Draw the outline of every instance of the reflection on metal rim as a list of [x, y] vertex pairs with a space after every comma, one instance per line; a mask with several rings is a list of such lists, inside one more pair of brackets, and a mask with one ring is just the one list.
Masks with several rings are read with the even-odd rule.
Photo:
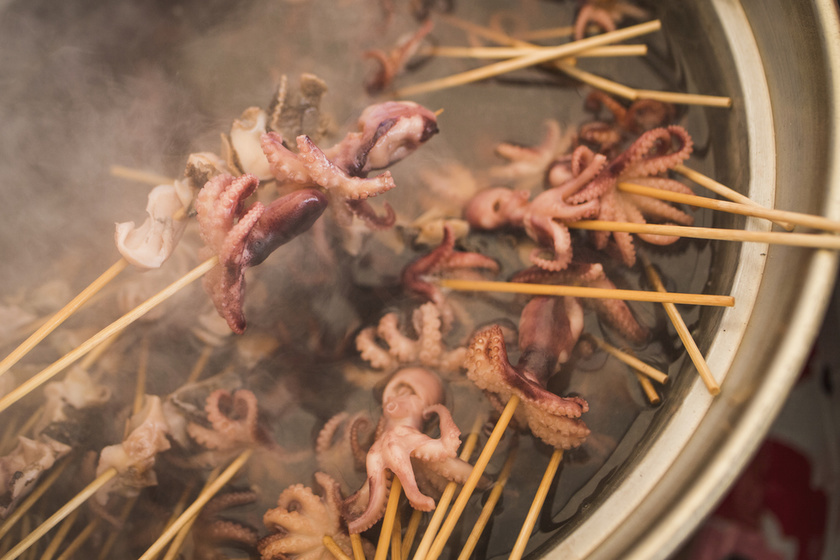
[[[725, 313], [706, 356], [714, 372], [727, 372], [722, 395], [712, 400], [698, 380], [650, 445], [593, 513], [549, 553], [549, 557], [603, 559], [662, 559], [672, 553], [709, 513], [746, 464], [772, 423], [797, 377], [818, 330], [833, 285], [838, 261], [835, 253], [817, 252], [796, 255], [801, 265], [789, 261], [794, 252], [746, 245], [741, 251], [732, 291], [738, 305]], [[802, 4], [801, 18], [812, 17], [821, 34], [792, 25], [790, 35], [779, 42], [805, 42], [818, 35], [826, 44], [814, 47], [825, 57], [798, 75], [765, 48], [768, 35], [779, 31], [778, 24], [771, 29], [767, 24], [784, 13], [781, 2], [733, 2], [720, 0], [712, 2], [738, 73], [749, 147], [750, 197], [772, 206], [778, 193], [803, 187], [793, 176], [793, 168], [810, 165], [822, 167], [811, 175], [815, 180], [802, 204], [836, 218], [840, 183], [840, 163], [816, 152], [838, 144], [838, 78], [830, 72], [840, 67], [836, 4], [828, 0]], [[794, 96], [799, 89], [809, 89], [826, 108], [825, 123], [814, 128], [819, 135], [790, 150], [791, 136], [802, 122], [789, 114], [810, 100]], [[746, 227], [762, 227], [749, 220]], [[776, 202], [783, 207], [790, 201]]]

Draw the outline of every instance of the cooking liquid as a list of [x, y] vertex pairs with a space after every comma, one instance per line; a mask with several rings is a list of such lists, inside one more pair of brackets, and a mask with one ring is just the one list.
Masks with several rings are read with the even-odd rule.
[[[388, 25], [377, 5], [356, 0], [256, 1], [235, 4], [185, 2], [152, 7], [103, 5], [93, 2], [64, 7], [66, 18], [44, 19], [37, 3], [12, 3], [1, 20], [0, 46], [15, 40], [23, 55], [38, 58], [38, 69], [5, 56], [3, 66], [15, 79], [2, 84], [1, 113], [17, 140], [0, 143], [8, 159], [0, 242], [15, 272], [1, 278], [3, 291], [32, 306], [31, 294], [46, 276], [63, 279], [71, 296], [117, 258], [111, 235], [113, 221], [141, 220], [147, 188], [108, 175], [110, 164], [123, 164], [178, 178], [189, 152], [218, 151], [218, 136], [248, 105], [266, 106], [280, 75], [287, 75], [293, 88], [301, 71], [317, 74], [330, 86], [323, 107], [336, 118], [335, 135], [321, 143], [328, 147], [348, 130], [362, 108], [376, 101], [362, 87], [373, 65], [361, 55], [369, 48], [389, 49], [401, 34], [417, 27], [400, 2]], [[368, 235], [356, 256], [344, 253], [333, 226], [300, 236], [249, 273], [246, 301], [247, 337], [268, 336], [280, 341], [278, 349], [254, 365], [246, 363], [234, 337], [215, 350], [202, 378], [232, 369], [260, 398], [261, 412], [277, 443], [299, 458], [282, 465], [253, 462], [236, 484], [258, 488], [259, 501], [228, 516], [251, 522], [266, 536], [260, 516], [290, 484], [312, 484], [317, 465], [310, 451], [320, 428], [335, 413], [367, 411], [375, 422], [381, 412], [377, 392], [350, 384], [343, 375], [349, 366], [365, 368], [353, 344], [353, 334], [393, 309], [401, 312], [404, 325], [420, 301], [405, 295], [398, 282], [401, 269], [431, 247], [413, 246], [410, 227]], [[398, 187], [373, 202], [389, 201], [404, 226], [425, 211], [423, 171], [456, 162], [478, 171], [503, 163], [492, 151], [502, 141], [536, 146], [542, 138], [544, 120], [554, 118], [567, 128], [592, 119], [582, 108], [587, 89], [561, 77], [529, 69], [497, 80], [424, 95], [415, 100], [434, 110], [441, 109], [440, 134], [392, 170]], [[582, 394], [591, 406], [584, 418], [593, 433], [583, 448], [567, 452], [533, 537], [538, 544], [557, 532], [568, 533], [610, 485], [645, 434], [654, 412], [628, 368], [598, 351], [567, 364], [548, 386], [560, 394]], [[96, 367], [114, 393], [107, 414], [123, 412], [133, 399], [140, 340], [147, 336], [151, 348], [146, 393], [167, 395], [182, 385], [204, 346], [190, 330], [211, 305], [197, 283], [165, 304], [154, 319], [129, 328]], [[194, 265], [199, 241], [192, 229], [164, 270], [142, 274], [131, 270], [66, 325], [69, 335], [55, 334], [14, 371], [16, 380], [52, 361], [120, 314], [114, 303], [120, 284], [134, 283], [152, 294]], [[511, 480], [478, 548], [478, 557], [504, 556], [510, 550], [552, 450], [523, 433]], [[112, 557], [137, 556], [150, 544], [191, 474], [161, 458], [156, 469], [160, 485], [145, 490]], [[661, 36], [652, 36], [655, 64], [635, 59], [592, 60], [585, 67], [623, 83], [651, 89], [674, 90], [684, 85]], [[708, 281], [713, 248], [705, 242], [683, 240], [669, 248], [646, 251], [660, 268], [669, 290], [702, 293]], [[454, 15], [486, 25], [489, 13], [505, 11], [510, 21], [538, 28], [572, 23], [573, 2], [459, 3]], [[656, 336], [648, 346], [633, 349], [642, 360], [673, 374], [682, 367], [682, 349], [660, 308], [652, 304], [629, 304]], [[515, 326], [524, 298], [504, 295], [452, 294], [452, 299], [470, 311], [476, 326], [498, 321]], [[473, 233], [462, 245], [501, 260], [503, 280], [523, 267], [516, 246], [526, 240], [521, 232]], [[476, 415], [489, 409], [477, 390], [466, 379], [448, 384], [447, 405], [465, 436]], [[679, 118], [704, 152], [690, 164], [703, 172], [713, 164], [703, 113], [691, 109]], [[397, 79], [399, 84], [409, 84], [471, 68], [473, 61], [436, 59]], [[121, 440], [120, 429], [77, 433], [78, 448], [95, 450]], [[607, 262], [607, 273], [619, 287], [645, 288], [640, 270]], [[456, 554], [479, 512], [481, 500], [473, 499], [451, 541]], [[464, 45], [463, 32], [438, 22], [432, 35], [440, 45]], [[621, 346], [627, 344], [588, 311], [585, 330]], [[666, 406], [691, 380], [678, 378], [659, 388]], [[24, 415], [38, 407], [39, 392], [4, 414]], [[351, 493], [360, 486], [364, 473], [341, 472]], [[506, 437], [487, 471], [495, 475], [505, 458]], [[447, 338], [451, 345], [464, 344], [470, 335], [462, 325]], [[23, 212], [11, 198], [21, 190], [9, 184], [29, 186]], [[329, 238], [332, 256], [319, 255], [316, 235]], [[20, 251], [12, 231], [34, 241], [29, 251]], [[683, 309], [689, 326], [700, 320], [697, 309]], [[712, 225], [709, 215], [695, 211], [696, 225]], [[510, 358], [514, 364], [519, 354], [510, 346]], [[3, 354], [15, 347], [10, 337]], [[62, 502], [45, 507], [47, 515]]]

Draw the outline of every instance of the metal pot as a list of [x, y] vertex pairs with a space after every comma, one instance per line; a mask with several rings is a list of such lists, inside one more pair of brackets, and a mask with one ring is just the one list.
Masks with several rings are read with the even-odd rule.
[[[756, 450], [798, 376], [817, 332], [834, 283], [838, 260], [836, 253], [771, 246], [746, 245], [716, 256], [731, 271], [731, 294], [736, 297], [736, 307], [719, 314], [706, 314], [694, 332], [712, 370], [725, 375], [720, 396], [711, 398], [699, 379], [679, 388], [682, 395], [659, 409], [637, 447], [624, 453], [628, 458], [601, 489], [574, 526], [551, 538], [535, 555], [571, 559], [657, 559], [669, 556], [715, 506]], [[716, 117], [709, 112], [710, 125], [733, 147], [716, 166], [717, 176], [763, 204], [837, 218], [840, 214], [840, 160], [836, 157], [840, 127], [840, 76], [840, 35], [836, 2], [828, 0], [807, 2], [720, 0], [666, 8], [662, 18], [676, 50], [685, 58], [697, 91], [713, 93], [723, 85], [736, 102], [728, 124], [714, 123]], [[694, 375], [690, 364], [683, 364], [680, 381]], [[747, 219], [747, 229], [768, 227]]]
[[[655, 559], [668, 557], [710, 511], [742, 469], [774, 419], [797, 376], [815, 336], [833, 285], [838, 261], [836, 253], [753, 244], [725, 244], [715, 250], [713, 262], [716, 272], [706, 289], [713, 293], [731, 293], [737, 300], [736, 308], [699, 312], [692, 333], [722, 385], [721, 395], [710, 396], [687, 359], [670, 366], [675, 382], [664, 405], [640, 415], [594, 481], [577, 494], [558, 516], [566, 520], [558, 531], [532, 540], [532, 555], [574, 559]], [[714, 108], [700, 113], [709, 138], [719, 147], [713, 161], [715, 178], [765, 205], [840, 218], [840, 161], [835, 157], [840, 131], [840, 39], [836, 3], [831, 0], [715, 0], [655, 6], [666, 36], [691, 91], [732, 96], [735, 106], [726, 113]], [[213, 67], [199, 67], [183, 82], [202, 83], [197, 92], [160, 91], [137, 84], [142, 96], [184, 95], [183, 107], [167, 122], [144, 122], [141, 110], [133, 115], [104, 115], [125, 133], [91, 149], [97, 160], [107, 160], [105, 153], [138, 153], [135, 159], [115, 161], [174, 169], [163, 153], [180, 153], [189, 126], [161, 135], [170, 145], [146, 145], [124, 141], [134, 126], [152, 127], [199, 120], [207, 114], [232, 114], [253, 102], [235, 80], [229, 81]], [[51, 160], [48, 142], [29, 188], [41, 209], [57, 210], [56, 221], [66, 223], [81, 254], [99, 271], [110, 262], [97, 251], [82, 250], [81, 244], [109, 230], [115, 217], [129, 215], [144, 204], [143, 188], [131, 193], [92, 189], [104, 211], [82, 227], [66, 218], [70, 212], [81, 216], [89, 202], [54, 192], [64, 172], [62, 163]], [[12, 274], [0, 279], [0, 285], [7, 293], [38, 269], [37, 259], [65, 239], [57, 228], [47, 232], [20, 213], [3, 210], [0, 245], [10, 255], [20, 234], [32, 238], [29, 251], [14, 251], [13, 267], [28, 271], [19, 278]], [[54, 71], [72, 71], [76, 55], [59, 47], [54, 52], [40, 51], [32, 66], [54, 65]], [[167, 36], [166, 19], [158, 14], [159, 32], [144, 31], [140, 36], [161, 50], [149, 54], [165, 59], [178, 36]], [[107, 29], [109, 22], [85, 20], [98, 2], [78, 2], [80, 9], [65, 8], [68, 21], [84, 20], [92, 31]], [[760, 230], [770, 227], [759, 220], [718, 217], [715, 225]], [[453, 120], [464, 118], [465, 131], [480, 108], [468, 98], [460, 114], [454, 104], [446, 107]], [[92, 184], [109, 180], [103, 165], [83, 167], [83, 179]], [[244, 60], [235, 74], [266, 77], [265, 67]], [[145, 48], [124, 31], [133, 64]], [[200, 12], [191, 20], [192, 32], [213, 29]], [[222, 2], [212, 2], [206, 13], [226, 11], [235, 19], [238, 11]], [[106, 52], [100, 64], [119, 66], [121, 52]], [[54, 131], [73, 143], [75, 129], [55, 124]], [[10, 13], [24, 3], [0, 2], [0, 7]], [[19, 94], [13, 87], [1, 90], [16, 102]], [[13, 204], [2, 188], [2, 208]], [[52, 108], [57, 115], [76, 106]], [[37, 143], [21, 141], [32, 152]], [[7, 139], [3, 152], [14, 154]], [[272, 38], [261, 36], [270, 51]], [[193, 113], [190, 102], [204, 106]], [[6, 61], [27, 76], [21, 65]]]

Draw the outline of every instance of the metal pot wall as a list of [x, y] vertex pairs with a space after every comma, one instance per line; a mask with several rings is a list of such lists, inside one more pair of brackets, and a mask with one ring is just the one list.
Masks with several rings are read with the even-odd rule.
[[[734, 271], [731, 292], [737, 299], [736, 308], [717, 316], [708, 313], [695, 332], [712, 370], [725, 372], [721, 395], [711, 398], [699, 380], [686, 388], [680, 405], [662, 407], [649, 427], [640, 447], [627, 452], [629, 459], [571, 530], [550, 540], [536, 555], [569, 559], [657, 559], [669, 556], [722, 498], [764, 436], [800, 372], [815, 337], [835, 279], [837, 259], [836, 253], [771, 246], [744, 245], [735, 254], [717, 255]], [[837, 153], [840, 130], [840, 37], [836, 2], [720, 1], [668, 8], [663, 18], [675, 44], [687, 47], [681, 50], [700, 93], [723, 84], [736, 101], [728, 128], [719, 132], [735, 146], [716, 167], [722, 182], [737, 185], [752, 198], [775, 207], [836, 217], [840, 216], [840, 163]], [[746, 228], [755, 229], [766, 227], [747, 219]], [[681, 380], [693, 372], [681, 371]], [[696, 53], [715, 53], [714, 58]]]
[[[693, 333], [722, 385], [721, 395], [710, 397], [687, 358], [671, 366], [670, 374], [676, 380], [664, 405], [640, 415], [591, 487], [586, 487], [563, 509], [564, 524], [554, 534], [534, 540], [532, 556], [598, 560], [665, 558], [691, 533], [737, 476], [767, 430], [799, 372], [819, 326], [834, 280], [838, 261], [836, 253], [754, 244], [727, 244], [714, 251], [715, 274], [706, 287], [710, 293], [731, 293], [737, 300], [735, 309], [700, 311]], [[655, 6], [669, 44], [684, 71], [689, 91], [731, 96], [735, 102], [731, 112], [709, 109], [700, 114], [710, 139], [723, 148], [714, 152], [714, 177], [765, 205], [840, 218], [840, 161], [836, 156], [840, 131], [840, 40], [836, 3], [830, 0], [714, 0]], [[26, 219], [7, 211], [0, 227], [1, 248], [12, 253], [21, 234], [33, 238], [30, 252], [15, 251], [12, 267], [29, 272], [0, 278], [0, 287], [9, 290], [32, 275], [37, 257], [62, 241], [61, 232], [28, 223]], [[103, 191], [98, 206], [110, 212], [88, 216], [85, 228], [58, 212], [80, 246], [109, 229], [113, 220], [143, 206], [145, 191], [129, 194]], [[52, 189], [62, 176], [62, 163], [31, 157], [39, 178], [31, 183], [31, 198], [43, 200], [42, 208], [83, 215], [86, 203]], [[247, 95], [208, 68], [197, 68], [193, 80], [213, 84], [196, 103], [228, 114], [249, 104]], [[143, 150], [132, 162], [158, 161], [165, 168], [187, 133], [176, 131], [167, 135], [167, 145], [139, 145], [119, 140], [112, 151]], [[58, 72], [76, 59], [74, 53], [58, 50], [36, 54], [33, 67], [51, 63]], [[156, 39], [157, 57], [178, 40], [143, 31], [135, 44], [126, 39], [127, 47], [142, 53], [144, 40]], [[770, 227], [758, 220], [717, 217], [716, 225], [761, 230]], [[185, 98], [182, 111], [160, 126], [184, 120], [201, 120]], [[110, 263], [99, 253], [78, 250], [99, 269]], [[107, 181], [107, 173], [87, 169], [86, 181]], [[132, 120], [109, 114], [130, 136]], [[118, 52], [102, 60], [103, 66], [122, 64]], [[57, 133], [73, 143], [73, 130], [56, 125]], [[87, 9], [66, 9], [68, 17], [85, 17]], [[17, 101], [26, 96], [9, 87], [2, 91]], [[182, 95], [145, 88], [143, 95]], [[240, 73], [257, 75], [265, 70], [258, 66]], [[205, 25], [201, 17], [195, 17], [193, 32]], [[142, 122], [143, 112], [137, 111], [132, 122]], [[212, 10], [224, 10], [223, 3], [213, 2]], [[458, 118], [454, 102], [446, 111]], [[11, 197], [2, 200], [7, 209], [13, 203]], [[94, 22], [92, 32], [108, 22]], [[73, 105], [55, 111], [75, 111]]]

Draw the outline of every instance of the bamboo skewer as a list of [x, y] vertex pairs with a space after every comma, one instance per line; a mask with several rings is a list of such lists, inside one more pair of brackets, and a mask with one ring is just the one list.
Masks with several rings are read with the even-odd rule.
[[408, 558], [412, 547], [413, 546], [422, 516], [423, 512], [416, 510], [412, 510], [412, 512], [408, 522], [402, 544], [401, 553], [401, 558]]
[[218, 263], [218, 257], [214, 256], [198, 266], [184, 276], [133, 309], [103, 329], [76, 348], [46, 368], [0, 399], [0, 413], [20, 399], [77, 360], [110, 336], [120, 331], [189, 284], [202, 276]]
[[[719, 394], [720, 388], [690, 332], [678, 311], [673, 304], [663, 303], [663, 307], [671, 320], [685, 348], [710, 394], [715, 395]], [[648, 279], [658, 291], [664, 292], [665, 288], [658, 274], [648, 260], [642, 255], [643, 262]]]
[[67, 560], [72, 557], [75, 553], [97, 528], [100, 522], [99, 517], [87, 525], [73, 540], [57, 559], [58, 560]]
[[400, 496], [402, 490], [399, 478], [394, 475], [392, 482], [390, 492], [383, 520], [375, 555], [375, 560], [384, 560], [387, 556], [396, 514]]
[[560, 38], [573, 36], [575, 30], [575, 26], [563, 26], [559, 27], [532, 30], [514, 35], [518, 40], [538, 40]]
[[662, 294], [658, 292], [637, 290], [630, 290], [607, 288], [596, 288], [581, 286], [554, 285], [507, 282], [450, 279], [437, 279], [436, 281], [441, 287], [460, 291], [480, 291], [542, 295], [605, 299], [622, 299], [620, 300], [696, 305], [721, 306], [732, 307], [736, 303], [732, 296], [701, 294], [673, 293]]
[[6, 519], [0, 527], [0, 539], [2, 539], [11, 529], [39, 499], [55, 482], [67, 466], [70, 460], [65, 459], [61, 464], [55, 467], [52, 471], [14, 510]]
[[337, 560], [353, 560], [347, 555], [346, 555], [333, 538], [329, 535], [325, 535], [322, 540], [325, 547]]
[[508, 456], [474, 526], [467, 539], [457, 560], [468, 560], [472, 554], [501, 496], [505, 486], [510, 476], [517, 452], [517, 447], [513, 447], [509, 452]]
[[[454, 482], [449, 482], [445, 488], [437, 504], [424, 534], [414, 556], [414, 560], [423, 560], [426, 556], [441, 525], [457, 488], [458, 484]], [[480, 429], [483, 422], [479, 415], [476, 419], [459, 457], [463, 460], [467, 461], [472, 454], [476, 446]], [[407, 553], [402, 556], [407, 557]]]
[[807, 248], [836, 250], [840, 249], [840, 236], [828, 234], [815, 234], [780, 232], [769, 232], [707, 227], [663, 225], [659, 224], [640, 224], [628, 222], [616, 222], [592, 220], [565, 223], [569, 228], [598, 231], [623, 232], [637, 234], [639, 233], [713, 240], [774, 244]]
[[102, 546], [99, 553], [98, 560], [104, 560], [109, 557], [110, 551], [120, 534], [125, 523], [139, 498], [139, 493], [127, 500], [120, 514], [119, 520], [121, 522], [119, 527], [108, 535], [108, 538]]
[[351, 533], [350, 538], [352, 550], [353, 550], [354, 560], [365, 560], [365, 556], [360, 535], [356, 533]]
[[112, 176], [136, 181], [152, 185], [169, 184], [174, 183], [174, 179], [155, 173], [115, 164], [110, 166], [110, 172]]
[[474, 466], [467, 480], [464, 484], [448, 516], [444, 522], [430, 549], [427, 560], [436, 560], [441, 554], [447, 542], [490, 460], [520, 401], [518, 396], [512, 395], [508, 401]]
[[571, 77], [583, 83], [611, 94], [620, 97], [633, 101], [639, 98], [637, 91], [633, 88], [583, 70], [572, 64], [562, 61], [558, 61], [553, 65], [559, 70]]
[[91, 536], [98, 526], [100, 521], [98, 517], [87, 525], [71, 542], [68, 546], [56, 560], [67, 560], [72, 557], [85, 541]]
[[42, 554], [40, 560], [51, 560], [66, 537], [70, 529], [75, 522], [80, 512], [81, 511], [77, 509], [64, 519], [56, 533]]
[[667, 374], [647, 364], [636, 357], [617, 348], [611, 345], [599, 337], [592, 335], [588, 335], [590, 339], [594, 341], [598, 347], [610, 354], [627, 365], [648, 377], [655, 380], [661, 384], [665, 384], [668, 380]]
[[401, 551], [402, 545], [401, 534], [402, 530], [401, 525], [401, 519], [398, 510], [394, 518], [393, 528], [391, 532], [391, 560], [402, 560]]
[[228, 483], [249, 459], [253, 451], [252, 449], [246, 449], [216, 478], [178, 518], [175, 522], [166, 529], [149, 549], [141, 556], [139, 560], [153, 560], [162, 550], [189, 521], [194, 518], [212, 497], [221, 490], [224, 485]]
[[[763, 208], [761, 205], [744, 195], [698, 172], [681, 164], [674, 167], [674, 171], [681, 174], [690, 180], [719, 195], [732, 201], [752, 206]], [[792, 225], [785, 222], [774, 222], [789, 231], [793, 229]]]
[[0, 363], [0, 376], [6, 372], [48, 335], [54, 330], [127, 267], [128, 263], [125, 259], [121, 258], [62, 308], [51, 317], [40, 327], [5, 358]]
[[138, 362], [134, 402], [133, 403], [133, 414], [137, 414], [142, 409], [145, 395], [145, 390], [150, 341], [147, 334], [142, 339]]
[[91, 496], [115, 476], [117, 475], [117, 469], [112, 467], [105, 471], [73, 498], [69, 501], [39, 526], [31, 532], [5, 555], [0, 560], [12, 560], [18, 557], [72, 512], [80, 506]]
[[[532, 46], [528, 47], [474, 47], [438, 46], [429, 50], [428, 54], [432, 56], [454, 58], [498, 59], [513, 58], [551, 47]], [[635, 45], [607, 45], [588, 49], [577, 54], [575, 58], [615, 57], [634, 56], [644, 56], [648, 53], [647, 45], [639, 44]]]
[[[177, 534], [172, 540], [163, 560], [175, 560], [179, 555], [180, 551], [198, 516], [198, 511], [195, 516], [188, 520]], [[188, 484], [184, 489], [182, 495], [171, 513], [170, 518], [165, 526], [167, 528], [177, 521], [178, 517], [182, 514], [187, 502], [189, 496], [192, 492], [193, 488], [193, 484]], [[201, 490], [203, 492], [215, 481], [219, 474], [220, 467], [215, 467], [208, 476]]]
[[510, 555], [508, 560], [520, 560], [523, 555], [532, 531], [535, 525], [551, 484], [562, 460], [563, 456], [563, 449], [555, 449], [551, 457], [535, 496]]
[[757, 217], [780, 222], [833, 232], [840, 232], [840, 222], [825, 217], [802, 213], [765, 208], [760, 206], [728, 201], [722, 201], [706, 197], [679, 193], [632, 183], [623, 182], [618, 184], [618, 189], [624, 192], [658, 199], [683, 204], [747, 216]]
[[[555, 60], [551, 64], [559, 70], [579, 81], [595, 88], [632, 101], [643, 98], [678, 104], [691, 104], [725, 108], [731, 106], [731, 99], [727, 97], [636, 89], [591, 73], [581, 69], [569, 62], [561, 60]], [[500, 31], [488, 28], [450, 16], [442, 16], [441, 20], [454, 26], [501, 44], [510, 45], [521, 48], [533, 48], [538, 46], [523, 40], [512, 37]]]
[[655, 405], [659, 403], [661, 400], [650, 379], [639, 372], [635, 370], [633, 372], [641, 386], [643, 391], [651, 404]]
[[554, 59], [572, 56], [589, 48], [622, 41], [657, 31], [661, 28], [661, 22], [655, 20], [591, 37], [528, 54], [512, 59], [492, 64], [446, 77], [406, 87], [395, 92], [395, 97], [405, 97], [467, 84], [509, 72], [540, 64]]

